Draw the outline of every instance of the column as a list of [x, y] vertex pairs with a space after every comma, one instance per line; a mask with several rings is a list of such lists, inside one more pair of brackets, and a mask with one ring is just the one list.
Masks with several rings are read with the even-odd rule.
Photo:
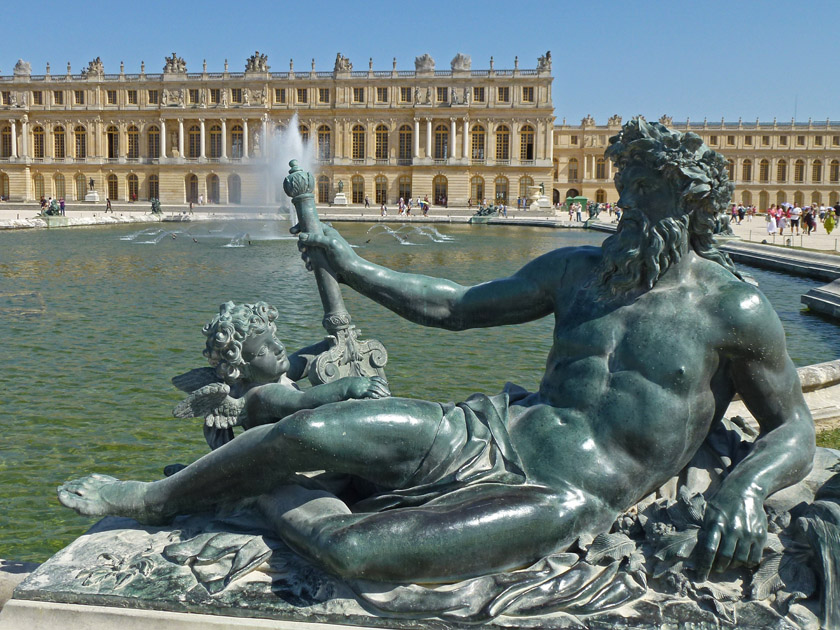
[[243, 119], [243, 158], [247, 158], [249, 155], [249, 151], [248, 147], [249, 139], [248, 123], [247, 119]]
[[178, 121], [179, 125], [179, 129], [178, 146], [179, 155], [182, 159], [184, 156], [184, 128], [183, 119], [179, 118]]
[[[267, 157], [271, 155], [270, 154], [268, 144], [268, 117], [266, 113], [262, 120], [261, 138], [262, 150], [262, 155]], [[270, 198], [266, 201], [270, 202]]]
[[28, 116], [24, 115], [21, 119], [21, 158], [28, 158]]
[[17, 142], [16, 119], [10, 120], [11, 126], [11, 157], [16, 158], [18, 157], [17, 150]]
[[463, 122], [462, 155], [463, 159], [467, 159], [470, 157], [469, 150], [469, 118], [464, 118]]
[[415, 160], [419, 158], [419, 119], [415, 117], [414, 122], [413, 147], [413, 157]]
[[431, 118], [427, 118], [426, 121], [426, 158], [431, 158], [432, 154], [432, 122]]
[[226, 136], [227, 132], [226, 127], [226, 119], [222, 118], [221, 121], [221, 159], [227, 159], [226, 146]]
[[166, 124], [164, 119], [160, 119], [160, 144], [159, 149], [160, 153], [158, 157], [162, 159], [166, 157]]
[[203, 161], [206, 157], [205, 142], [205, 121], [203, 118], [199, 120], [200, 124], [200, 157]]
[[454, 116], [453, 118], [450, 118], [450, 127], [449, 150], [449, 157], [455, 159], [456, 149], [456, 124]]
[[[551, 162], [553, 161], [553, 127], [549, 120], [543, 125], [545, 135], [544, 156], [546, 158]], [[608, 159], [607, 162], [611, 162]]]

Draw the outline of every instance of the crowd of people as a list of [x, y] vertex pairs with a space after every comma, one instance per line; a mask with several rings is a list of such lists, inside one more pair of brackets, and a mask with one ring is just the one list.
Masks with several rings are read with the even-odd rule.
[[[822, 224], [829, 235], [837, 223], [837, 219], [840, 214], [840, 201], [834, 206], [816, 205], [803, 207], [790, 203], [783, 203], [778, 206], [774, 204], [768, 209], [765, 217], [768, 234], [784, 236], [786, 229], [790, 236], [809, 235], [817, 231], [818, 224]], [[751, 206], [752, 214], [755, 215], [755, 207]], [[735, 210], [733, 210], [733, 221], [735, 218]], [[747, 217], [751, 217], [748, 212]]]

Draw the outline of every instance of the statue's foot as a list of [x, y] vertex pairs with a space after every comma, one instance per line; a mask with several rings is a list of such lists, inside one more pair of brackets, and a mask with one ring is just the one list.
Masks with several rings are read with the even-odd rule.
[[68, 482], [57, 488], [59, 502], [84, 516], [125, 516], [150, 524], [160, 523], [163, 519], [162, 514], [156, 514], [145, 506], [144, 498], [148, 484], [134, 481], [120, 481], [107, 475], [93, 474], [86, 477]]

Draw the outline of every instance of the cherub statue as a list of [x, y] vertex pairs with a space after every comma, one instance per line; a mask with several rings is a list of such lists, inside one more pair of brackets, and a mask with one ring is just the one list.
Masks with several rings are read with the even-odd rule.
[[313, 359], [328, 347], [326, 342], [320, 342], [288, 356], [284, 346], [276, 337], [276, 323], [279, 313], [275, 307], [261, 301], [254, 304], [237, 304], [230, 302], [221, 305], [219, 313], [203, 329], [207, 344], [203, 352], [212, 367], [198, 368], [172, 378], [173, 385], [190, 395], [173, 409], [173, 416], [180, 418], [202, 417], [205, 421], [204, 433], [210, 447], [214, 449], [232, 440], [234, 436], [232, 427], [240, 426], [246, 429], [276, 421], [302, 409], [312, 409], [328, 403], [365, 398], [375, 399], [391, 396], [386, 381], [380, 377], [347, 377], [302, 391], [294, 382], [307, 377]]

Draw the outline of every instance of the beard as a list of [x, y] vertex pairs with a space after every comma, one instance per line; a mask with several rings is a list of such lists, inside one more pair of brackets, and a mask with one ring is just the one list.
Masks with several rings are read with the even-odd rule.
[[684, 215], [677, 218], [667, 217], [652, 225], [644, 212], [630, 207], [622, 216], [615, 234], [606, 239], [602, 246], [602, 261], [596, 284], [601, 299], [612, 299], [627, 293], [651, 289], [665, 272], [675, 263], [679, 261], [688, 248], [689, 234], [689, 215]]

